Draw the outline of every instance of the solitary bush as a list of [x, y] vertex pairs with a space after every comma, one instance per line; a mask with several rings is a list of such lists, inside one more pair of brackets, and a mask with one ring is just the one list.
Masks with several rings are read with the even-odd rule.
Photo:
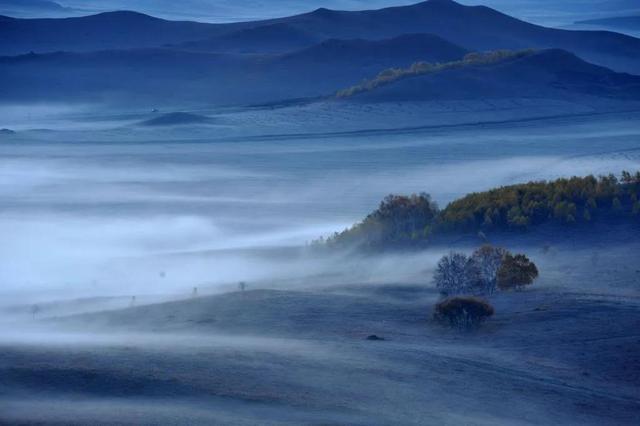
[[434, 319], [439, 322], [455, 328], [466, 330], [477, 328], [481, 323], [494, 314], [494, 308], [486, 301], [477, 297], [465, 296], [460, 296], [445, 299], [435, 305]]
[[525, 286], [532, 284], [537, 277], [539, 273], [535, 264], [522, 254], [511, 255], [507, 254], [504, 258], [497, 275], [497, 285], [500, 290], [509, 290], [514, 289], [519, 290]]

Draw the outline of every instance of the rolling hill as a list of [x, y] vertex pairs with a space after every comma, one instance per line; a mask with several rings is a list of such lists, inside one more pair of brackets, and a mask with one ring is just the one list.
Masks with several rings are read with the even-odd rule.
[[279, 62], [289, 64], [320, 65], [328, 63], [348, 65], [353, 63], [378, 65], [401, 66], [410, 64], [418, 59], [434, 62], [446, 62], [462, 58], [468, 52], [465, 48], [458, 46], [432, 34], [407, 34], [389, 39], [372, 41], [360, 39], [330, 39], [311, 47], [284, 56]]
[[321, 41], [317, 36], [295, 27], [282, 23], [276, 23], [252, 28], [242, 29], [225, 35], [212, 37], [204, 40], [191, 41], [179, 44], [175, 47], [191, 50], [214, 52], [263, 54], [268, 53], [280, 53], [309, 47]]
[[175, 101], [228, 104], [265, 102], [296, 98], [329, 95], [339, 88], [354, 84], [384, 68], [396, 66], [407, 66], [418, 60], [443, 61], [461, 58], [467, 51], [434, 36], [424, 34], [403, 36], [394, 39], [378, 41], [348, 40], [331, 40], [310, 48], [281, 55], [252, 55], [222, 54], [161, 48], [147, 49], [111, 50], [83, 53], [67, 53], [33, 54], [0, 58], [0, 88], [6, 100], [51, 100], [147, 102], [164, 102], [168, 97]]
[[466, 99], [529, 98], [566, 99], [579, 96], [598, 97], [622, 100], [640, 100], [640, 77], [628, 74], [614, 72], [606, 68], [588, 63], [567, 51], [556, 49], [538, 51], [526, 51], [511, 53], [505, 53], [505, 57], [494, 61], [482, 59], [460, 61], [438, 67], [427, 67], [423, 70], [401, 72], [395, 77], [386, 77], [384, 73], [379, 77], [341, 92], [340, 97], [362, 102], [417, 101], [455, 99]]
[[185, 22], [169, 21], [134, 12], [120, 11], [81, 17], [61, 18], [21, 19], [0, 16], [0, 55], [19, 55], [33, 51], [37, 53], [64, 51], [82, 52], [105, 49], [120, 49], [150, 47], [208, 37], [224, 26], [215, 26], [193, 22]]
[[239, 71], [250, 68], [248, 61], [238, 56], [149, 48], [151, 49], [109, 50], [85, 53], [71, 53], [63, 52], [43, 54], [32, 54], [0, 58], [0, 87], [6, 101], [17, 100], [36, 101], [41, 100], [75, 102], [153, 103], [169, 98], [177, 102], [186, 100], [223, 101], [227, 94], [239, 90], [234, 87], [247, 76]]
[[203, 124], [210, 123], [211, 119], [205, 116], [191, 113], [181, 112], [175, 112], [171, 113], [163, 114], [157, 117], [143, 121], [139, 125], [146, 126], [173, 126], [182, 125]]

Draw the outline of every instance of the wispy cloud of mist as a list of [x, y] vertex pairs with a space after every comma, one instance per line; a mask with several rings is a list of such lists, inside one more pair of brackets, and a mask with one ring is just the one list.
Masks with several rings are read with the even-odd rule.
[[[5, 164], [0, 170], [5, 178], [0, 193], [9, 204], [0, 216], [0, 231], [4, 239], [0, 254], [5, 261], [0, 266], [0, 274], [7, 289], [76, 287], [97, 286], [99, 291], [165, 292], [201, 284], [227, 283], [242, 280], [270, 280], [314, 273], [319, 274], [331, 265], [320, 262], [314, 265], [251, 256], [233, 251], [303, 244], [318, 237], [342, 230], [375, 208], [382, 197], [389, 193], [430, 192], [441, 205], [464, 194], [506, 184], [590, 173], [605, 173], [638, 167], [637, 157], [605, 158], [516, 157], [503, 160], [463, 161], [362, 174], [356, 171], [337, 172], [325, 177], [311, 176], [292, 181], [287, 176], [268, 173], [264, 179], [244, 180], [252, 171], [184, 166], [166, 169], [156, 166], [138, 168], [78, 165], [70, 169], [67, 161], [46, 161], [38, 167], [31, 167], [28, 160]], [[186, 194], [183, 186], [199, 186], [203, 180], [214, 189], [206, 193]], [[219, 252], [201, 256], [173, 257], [169, 254], [208, 252]], [[387, 279], [385, 262], [381, 262], [374, 275]], [[226, 192], [233, 188], [233, 198]], [[24, 170], [41, 170], [31, 174]]]
[[[270, 250], [305, 245], [308, 241], [343, 230], [374, 210], [385, 195], [428, 191], [441, 206], [468, 193], [514, 183], [576, 175], [614, 173], [640, 169], [640, 153], [634, 146], [638, 130], [627, 121], [604, 123], [584, 121], [491, 128], [409, 133], [389, 132], [371, 136], [267, 139], [189, 141], [191, 129], [167, 130], [176, 140], [152, 139], [163, 131], [148, 132], [129, 128], [102, 131], [100, 141], [91, 141], [89, 132], [72, 132], [75, 121], [82, 127], [104, 121], [96, 112], [52, 108], [38, 113], [54, 122], [64, 117], [66, 131], [23, 133], [19, 139], [0, 145], [0, 232], [3, 236], [0, 268], [1, 292], [52, 292], [78, 295], [183, 293], [195, 286], [222, 287], [242, 281], [275, 283], [336, 272], [348, 280], [392, 280], [397, 271], [384, 259], [346, 265], [344, 259], [304, 260], [285, 255], [271, 256]], [[425, 268], [417, 258], [404, 268], [406, 280]], [[25, 110], [17, 106], [12, 115], [17, 120], [24, 117]]]

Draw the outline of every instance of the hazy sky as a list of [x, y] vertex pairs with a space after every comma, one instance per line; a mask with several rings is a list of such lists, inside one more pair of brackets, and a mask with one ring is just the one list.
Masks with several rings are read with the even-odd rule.
[[[269, 18], [305, 12], [321, 7], [337, 9], [368, 9], [416, 3], [416, 0], [184, 0], [180, 1], [170, 0], [56, 0], [61, 5], [71, 9], [62, 11], [51, 8], [45, 9], [33, 6], [38, 0], [0, 0], [0, 13], [18, 16], [54, 16], [92, 13], [102, 11], [122, 9], [135, 10], [167, 18], [180, 19], [193, 19], [216, 22]], [[483, 4], [523, 19], [551, 26], [561, 26], [570, 24], [576, 20], [630, 14], [640, 14], [640, 2], [635, 0], [459, 0], [460, 3], [471, 5]]]

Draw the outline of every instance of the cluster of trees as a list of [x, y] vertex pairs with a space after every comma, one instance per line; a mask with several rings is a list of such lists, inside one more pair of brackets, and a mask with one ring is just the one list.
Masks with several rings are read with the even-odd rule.
[[440, 63], [417, 62], [413, 64], [408, 68], [393, 68], [387, 69], [379, 73], [375, 78], [366, 80], [359, 84], [337, 92], [336, 98], [345, 98], [373, 90], [381, 86], [386, 85], [405, 78], [428, 74], [450, 69], [460, 68], [470, 66], [488, 65], [502, 62], [508, 60], [512, 60], [532, 54], [536, 50], [529, 49], [516, 51], [508, 50], [499, 50], [487, 52], [477, 52], [466, 54], [462, 60]]
[[477, 296], [493, 294], [496, 290], [507, 291], [514, 289], [518, 290], [533, 283], [539, 274], [536, 265], [523, 254], [513, 254], [502, 248], [485, 245], [473, 252], [471, 256], [460, 253], [453, 252], [442, 257], [438, 263], [433, 278], [436, 287], [445, 298], [437, 303], [434, 310], [434, 319], [439, 322], [459, 329], [469, 329], [478, 327], [481, 323], [494, 314], [494, 308], [485, 300]]
[[401, 245], [423, 244], [432, 239], [452, 234], [474, 232], [525, 230], [547, 223], [555, 223], [564, 226], [586, 224], [600, 220], [614, 219], [618, 221], [622, 219], [640, 220], [640, 172], [635, 173], [623, 172], [620, 178], [613, 175], [564, 178], [551, 181], [542, 181], [501, 187], [488, 191], [470, 194], [452, 202], [441, 211], [428, 194], [424, 193], [407, 196], [390, 195], [384, 199], [379, 208], [353, 227], [330, 237], [327, 241], [328, 245], [357, 245], [366, 248], [386, 248]]
[[384, 198], [377, 210], [367, 216], [363, 221], [340, 233], [336, 233], [325, 242], [329, 245], [357, 245], [368, 248], [376, 248], [389, 244], [400, 244], [404, 241], [415, 241], [427, 239], [431, 231], [431, 226], [435, 221], [440, 212], [437, 205], [427, 193], [421, 193], [408, 196], [390, 195]]
[[491, 295], [498, 290], [505, 291], [515, 289], [520, 289], [525, 286], [532, 284], [539, 274], [536, 265], [523, 254], [513, 254], [503, 248], [484, 245], [468, 256], [462, 253], [454, 252], [442, 257], [437, 265], [433, 280], [436, 287], [442, 295], [449, 296], [462, 294], [481, 295]]
[[640, 171], [634, 174], [624, 171], [620, 179], [613, 175], [595, 177], [591, 175], [586, 177], [575, 177], [548, 182], [544, 181], [502, 187], [489, 191], [471, 194], [453, 202], [441, 213], [441, 225], [446, 229], [463, 230], [523, 229], [551, 221], [563, 224], [588, 223], [600, 218], [612, 216], [633, 216], [640, 217]]

